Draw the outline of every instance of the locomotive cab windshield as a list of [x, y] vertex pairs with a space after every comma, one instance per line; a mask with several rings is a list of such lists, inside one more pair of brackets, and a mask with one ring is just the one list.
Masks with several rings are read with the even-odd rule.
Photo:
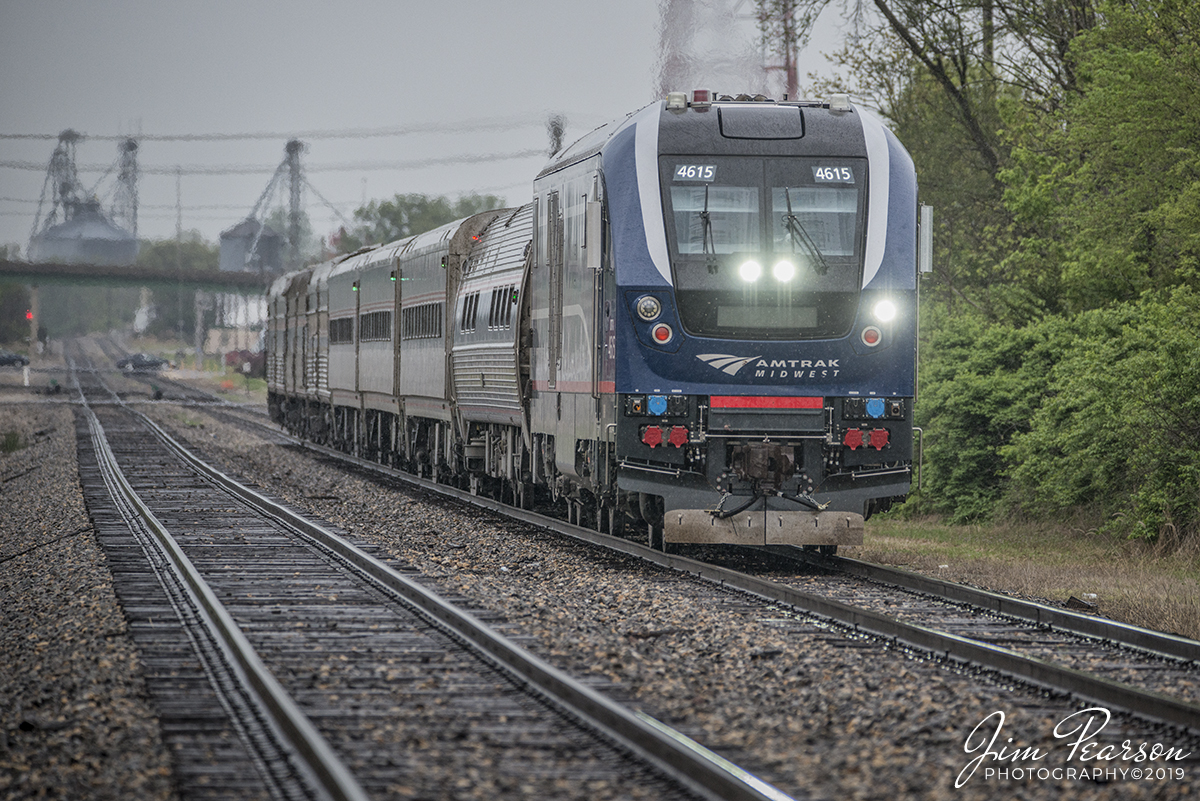
[[860, 158], [802, 158], [710, 157], [664, 156], [660, 161], [667, 234], [681, 321], [686, 330], [695, 335], [738, 340], [801, 340], [843, 337], [851, 328], [857, 311], [862, 274], [867, 161]]

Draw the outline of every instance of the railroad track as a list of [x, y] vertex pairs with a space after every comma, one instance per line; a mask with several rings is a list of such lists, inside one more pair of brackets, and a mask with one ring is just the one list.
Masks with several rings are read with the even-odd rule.
[[[804, 593], [804, 603], [815, 610], [824, 606], [832, 617], [866, 631], [968, 663], [984, 667], [1101, 705], [1126, 711], [1149, 720], [1200, 732], [1200, 641], [1073, 612], [862, 561], [790, 549], [786, 552], [760, 551], [740, 557], [757, 564], [756, 574], [772, 574], [772, 582]], [[787, 565], [802, 569], [788, 576]]]
[[[877, 581], [868, 585], [828, 574], [836, 565], [851, 566], [850, 561], [815, 559], [822, 576], [796, 562], [789, 573], [787, 561], [802, 554], [704, 553], [707, 559], [728, 561], [725, 565], [696, 562], [562, 524], [559, 520], [526, 514], [438, 485], [431, 484], [328, 449], [312, 448], [325, 457], [413, 485], [528, 521], [539, 528], [556, 531], [703, 578], [723, 591], [734, 588], [836, 622], [858, 647], [865, 647], [863, 636], [869, 633], [877, 642], [915, 654], [919, 659], [944, 663], [958, 673], [992, 673], [1005, 686], [1014, 678], [1046, 691], [1049, 708], [1097, 702], [1118, 712], [1126, 709], [1144, 723], [1125, 717], [1124, 733], [1158, 732], [1157, 723], [1170, 725], [1169, 739], [1182, 737], [1194, 745], [1199, 715], [1186, 685], [1196, 681], [1188, 640], [1148, 632], [1046, 606], [1032, 605], [921, 577], [912, 577], [913, 588], [897, 593]], [[235, 410], [222, 410], [216, 415], [249, 430], [257, 425]], [[264, 426], [269, 441], [286, 439], [274, 426]], [[888, 569], [861, 565], [861, 572], [875, 571], [878, 580]], [[902, 584], [900, 575], [892, 575], [884, 584]], [[957, 618], [957, 631], [947, 630], [949, 618]], [[1167, 693], [1146, 692], [1156, 684]], [[921, 593], [920, 603], [914, 601], [914, 588]], [[1097, 639], [1122, 643], [1102, 645]], [[1070, 657], [1073, 666], [1059, 664]], [[1083, 632], [1070, 630], [1076, 623]]]
[[[436, 796], [439, 784], [477, 773], [480, 762], [509, 766], [486, 780], [550, 793], [563, 782], [620, 788], [621, 797], [784, 799], [783, 794], [649, 717], [631, 712], [523, 650], [474, 616], [442, 600], [405, 574], [405, 565], [388, 564], [363, 548], [205, 466], [144, 417], [119, 404], [93, 371], [76, 383], [85, 407], [79, 416], [81, 472], [100, 536], [112, 556], [118, 587], [150, 669], [149, 684], [165, 708], [164, 731], [184, 765], [181, 782], [188, 797], [355, 798], [395, 793], [398, 782], [421, 785]], [[147, 559], [156, 579], [147, 579]]]
[[[1121, 654], [1140, 654], [1148, 660], [1161, 662], [1167, 681], [1147, 680], [1143, 684], [1181, 687], [1181, 697], [1200, 704], [1200, 641], [1170, 633], [1156, 631], [1094, 615], [1084, 614], [969, 586], [945, 581], [905, 570], [844, 557], [822, 555], [805, 551], [794, 551], [788, 555], [793, 563], [813, 566], [825, 572], [847, 577], [845, 582], [827, 582], [828, 596], [846, 599], [855, 599], [858, 588], [882, 586], [897, 589], [911, 597], [928, 599], [937, 603], [939, 610], [955, 610], [969, 614], [972, 620], [989, 618], [1019, 625], [1012, 633], [1011, 642], [1020, 643], [1023, 633], [1033, 631], [1063, 636], [1053, 641], [1054, 645], [1084, 643], [1099, 644], [1119, 649]], [[928, 618], [923, 609], [917, 606], [902, 615], [912, 619]], [[998, 645], [1011, 639], [1002, 630], [995, 639]], [[1170, 680], [1173, 675], [1190, 678], [1190, 683]], [[1063, 659], [1061, 650], [1054, 647], [1058, 659]], [[981, 640], [988, 637], [984, 634], [976, 634]]]
[[703, 560], [661, 552], [622, 538], [612, 537], [534, 512], [524, 511], [311, 443], [303, 446], [331, 458], [600, 547], [625, 554], [828, 619], [857, 632], [869, 634], [972, 670], [987, 670], [1057, 693], [1131, 714], [1142, 719], [1200, 735], [1200, 642], [932, 579], [876, 565], [790, 549], [694, 548]]
[[[246, 404], [232, 402], [204, 389], [171, 378], [157, 371], [122, 371], [115, 367], [115, 363], [128, 354], [109, 337], [94, 337], [88, 341], [93, 342], [106, 359], [113, 363], [113, 367], [93, 368], [104, 370], [110, 369], [121, 374], [127, 380], [146, 387], [146, 400], [165, 401], [186, 405], [215, 406], [223, 408], [246, 409]], [[122, 400], [136, 400], [122, 397]]]

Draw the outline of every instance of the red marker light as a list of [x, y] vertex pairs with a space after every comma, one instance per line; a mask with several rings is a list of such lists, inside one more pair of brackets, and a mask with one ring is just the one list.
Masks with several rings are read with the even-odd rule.
[[33, 314], [31, 310], [27, 310], [26, 312], [25, 319], [28, 321], [32, 321], [33, 317]]
[[862, 331], [861, 338], [864, 344], [870, 347], [878, 346], [882, 338], [882, 333], [879, 328], [872, 326], [868, 326]]
[[660, 344], [664, 344], [670, 341], [673, 335], [672, 329], [668, 325], [660, 323], [652, 328], [652, 335], [655, 341]]

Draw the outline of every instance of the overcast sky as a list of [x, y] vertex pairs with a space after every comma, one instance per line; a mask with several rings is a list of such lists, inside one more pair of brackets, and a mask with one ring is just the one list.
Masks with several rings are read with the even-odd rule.
[[[210, 241], [249, 213], [283, 158], [286, 139], [296, 135], [308, 144], [302, 160], [310, 184], [347, 217], [364, 201], [410, 192], [455, 196], [473, 191], [500, 195], [513, 205], [526, 201], [549, 142], [544, 122], [553, 113], [567, 117], [566, 141], [657, 98], [661, 5], [655, 0], [346, 0], [337, 4], [322, 0], [0, 0], [0, 243], [27, 245], [55, 139], [12, 138], [29, 134], [54, 135], [69, 127], [90, 136], [76, 148], [82, 183], [104, 197], [114, 182], [101, 174], [118, 156], [115, 135], [140, 134], [139, 235], [146, 239], [175, 237], [176, 164], [182, 168], [183, 229], [197, 230]], [[707, 8], [738, 8], [742, 21], [697, 32], [696, 40], [716, 41], [729, 54], [756, 54], [750, 2], [707, 0]], [[731, 67], [700, 57], [693, 68], [696, 85], [730, 92]], [[339, 220], [308, 190], [304, 202], [318, 234], [335, 231]], [[153, 136], [243, 134], [276, 136], [215, 141], [154, 141]], [[801, 65], [801, 75], [824, 64], [815, 50]], [[367, 136], [382, 129], [397, 135]]]

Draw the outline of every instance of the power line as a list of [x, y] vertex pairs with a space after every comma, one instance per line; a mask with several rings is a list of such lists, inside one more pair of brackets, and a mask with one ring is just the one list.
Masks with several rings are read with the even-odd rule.
[[[184, 206], [184, 210], [241, 210], [245, 208], [244, 204], [197, 204]], [[139, 210], [175, 210], [176, 204], [139, 204]], [[0, 202], [16, 203], [27, 205], [36, 205], [39, 201], [26, 198], [0, 197]], [[359, 201], [355, 200], [334, 204], [346, 207], [361, 205]]]
[[[305, 167], [308, 172], [402, 171], [434, 166], [446, 166], [522, 159], [545, 156], [545, 151], [539, 148], [502, 153], [472, 154], [401, 161], [372, 161], [335, 163]], [[193, 164], [168, 166], [139, 166], [139, 172], [144, 175], [173, 175], [180, 173], [187, 175], [238, 175], [273, 174], [279, 165], [264, 165], [236, 164], [214, 165]], [[43, 172], [47, 169], [45, 163], [12, 160], [0, 160], [0, 168]], [[111, 164], [76, 164], [76, 172], [102, 173], [110, 169]]]
[[[139, 141], [182, 142], [269, 140], [357, 139], [397, 137], [426, 133], [443, 133], [497, 131], [507, 131], [544, 126], [544, 120], [540, 116], [535, 118], [526, 117], [490, 118], [452, 122], [425, 123], [394, 127], [339, 129], [321, 129], [293, 132], [184, 133], [180, 134], [80, 134], [80, 138], [101, 141], [123, 141], [131, 138]], [[60, 134], [34, 133], [0, 133], [0, 140], [57, 140]]]
[[[521, 188], [529, 188], [531, 181], [521, 181], [502, 185], [470, 189], [458, 192], [459, 195], [472, 193], [482, 195]], [[185, 212], [206, 211], [241, 211], [245, 209], [245, 204], [186, 204], [182, 207]], [[174, 218], [176, 204], [149, 204], [141, 203], [139, 207], [139, 213], [147, 211], [171, 211], [170, 215], [145, 214], [147, 218], [159, 219]], [[353, 210], [363, 205], [361, 200], [335, 201], [322, 200], [327, 207]], [[0, 197], [0, 203], [9, 203], [33, 206], [39, 204], [38, 200], [28, 198]], [[27, 216], [27, 212], [12, 210], [0, 210], [0, 216]], [[193, 219], [223, 219], [214, 217], [204, 218], [193, 216]]]

